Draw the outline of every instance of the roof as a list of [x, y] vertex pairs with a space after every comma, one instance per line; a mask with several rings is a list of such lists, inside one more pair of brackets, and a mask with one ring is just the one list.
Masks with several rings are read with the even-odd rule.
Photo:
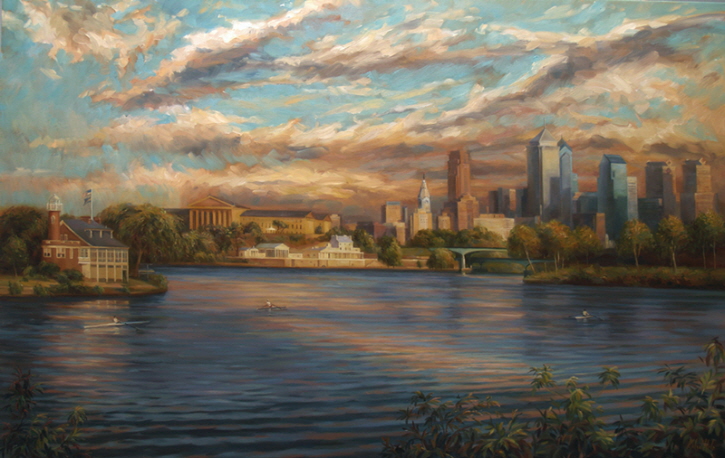
[[248, 210], [243, 212], [241, 216], [244, 217], [250, 216], [251, 217], [267, 217], [290, 218], [299, 218], [314, 217], [314, 215], [309, 211], [304, 210], [300, 211], [294, 210]]
[[532, 139], [529, 143], [536, 144], [547, 143], [551, 143], [556, 144], [557, 142], [551, 133], [544, 127], [537, 136]]
[[282, 247], [288, 249], [289, 249], [289, 247], [283, 243], [260, 243], [262, 244], [258, 244], [255, 248], [260, 249], [274, 249]]
[[113, 238], [111, 229], [96, 222], [86, 222], [82, 220], [73, 219], [63, 220], [63, 223], [82, 240], [92, 246], [101, 247], [128, 248], [125, 244]]
[[620, 155], [604, 154], [602, 159], [607, 159], [610, 163], [625, 164], [626, 164], [626, 162]]
[[331, 237], [339, 242], [344, 243], [353, 243], [353, 241], [350, 236], [344, 235], [335, 235]]
[[193, 202], [186, 207], [188, 208], [247, 208], [222, 199], [215, 196], [208, 195], [208, 196], [202, 199]]
[[568, 144], [562, 137], [558, 143], [558, 147], [559, 145], [560, 149], [566, 148], [572, 151], [572, 148]]

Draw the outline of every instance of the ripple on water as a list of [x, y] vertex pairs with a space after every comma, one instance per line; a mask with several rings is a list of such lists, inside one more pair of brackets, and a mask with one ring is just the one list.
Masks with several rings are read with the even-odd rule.
[[[636, 412], [643, 394], [662, 390], [658, 369], [666, 362], [693, 363], [706, 339], [721, 333], [723, 293], [637, 289], [527, 286], [515, 277], [480, 277], [424, 272], [164, 268], [171, 285], [165, 296], [122, 300], [68, 301], [34, 305], [9, 302], [1, 308], [2, 367], [32, 367], [54, 396], [45, 405], [57, 412], [81, 403], [90, 414], [86, 437], [97, 457], [138, 456], [169, 457], [208, 456], [321, 457], [368, 457], [380, 450], [381, 437], [399, 432], [398, 410], [405, 407], [413, 391], [419, 390], [449, 396], [471, 392], [492, 395], [508, 409], [529, 407], [542, 400], [529, 392], [530, 366], [550, 365], [560, 380], [576, 375], [582, 383], [594, 384], [602, 366], [617, 366], [622, 374], [622, 388], [604, 393], [612, 411]], [[123, 328], [83, 330], [84, 325], [107, 322], [114, 315], [128, 320], [151, 321], [139, 329]], [[256, 310], [266, 299], [289, 308], [281, 313]], [[604, 319], [581, 323], [570, 318], [585, 309]]]

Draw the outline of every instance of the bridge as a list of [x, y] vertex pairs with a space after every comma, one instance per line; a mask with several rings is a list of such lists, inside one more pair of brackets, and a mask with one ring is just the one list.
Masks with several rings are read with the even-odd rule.
[[466, 270], [466, 255], [473, 253], [503, 253], [507, 255], [504, 257], [486, 258], [492, 261], [503, 261], [527, 266], [533, 264], [547, 263], [547, 260], [531, 260], [531, 263], [526, 259], [508, 258], [508, 250], [504, 248], [444, 248], [456, 254], [456, 258], [459, 262], [459, 272], [462, 273]]

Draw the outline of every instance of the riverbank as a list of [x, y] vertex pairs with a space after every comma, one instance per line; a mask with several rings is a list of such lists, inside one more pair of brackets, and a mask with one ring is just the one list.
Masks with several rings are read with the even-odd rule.
[[668, 267], [612, 267], [590, 266], [560, 269], [556, 271], [540, 272], [524, 277], [524, 282], [530, 284], [576, 285], [593, 286], [612, 286], [664, 288], [725, 290], [725, 269], [708, 269], [678, 268], [677, 272]]
[[[17, 277], [10, 275], [0, 275], [0, 298], [29, 298], [82, 297], [107, 297], [130, 296], [145, 296], [166, 293], [168, 289], [165, 283], [157, 285], [137, 279], [132, 279], [126, 284], [118, 282], [103, 282], [85, 281], [78, 283], [79, 288], [72, 292], [62, 292], [50, 293], [51, 289], [59, 287], [60, 283], [53, 279], [29, 279], [25, 280], [21, 277]], [[19, 285], [21, 289], [16, 289], [15, 294], [11, 294], [11, 284]]]

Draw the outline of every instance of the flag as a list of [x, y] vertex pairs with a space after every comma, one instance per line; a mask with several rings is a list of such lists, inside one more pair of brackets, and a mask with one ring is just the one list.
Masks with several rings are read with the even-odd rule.
[[92, 202], [92, 189], [88, 189], [84, 194], [84, 205]]

